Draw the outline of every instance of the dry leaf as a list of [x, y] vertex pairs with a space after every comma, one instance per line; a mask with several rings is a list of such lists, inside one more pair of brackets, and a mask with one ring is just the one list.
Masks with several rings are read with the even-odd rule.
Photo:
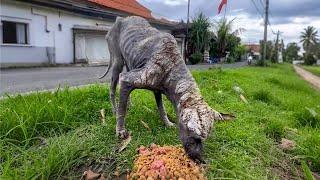
[[232, 120], [236, 118], [234, 115], [230, 114], [228, 114], [220, 113], [223, 118], [223, 120]]
[[310, 108], [306, 108], [308, 107], [305, 108], [309, 111], [310, 115], [313, 115], [311, 116], [316, 117], [318, 115], [316, 111], [314, 109]]
[[129, 135], [127, 139], [123, 140], [119, 148], [118, 152], [120, 152], [124, 150], [128, 145], [131, 141], [131, 135]]
[[101, 109], [100, 111], [102, 124], [105, 124], [105, 109]]
[[320, 180], [320, 175], [314, 172], [313, 171], [313, 176], [315, 180]]
[[246, 98], [245, 98], [241, 93], [240, 98], [244, 103], [248, 104], [248, 102]]
[[119, 177], [120, 175], [119, 171], [115, 171], [114, 174], [116, 177]]
[[96, 173], [90, 170], [86, 171], [83, 173], [83, 175], [84, 179], [87, 180], [105, 180], [105, 177], [101, 174]]
[[149, 130], [150, 132], [151, 130], [151, 129], [148, 125], [147, 123], [142, 120], [141, 121], [141, 122], [145, 128]]
[[294, 149], [296, 144], [295, 141], [290, 140], [283, 138], [282, 137], [281, 144], [279, 145], [281, 149], [286, 150], [292, 150]]

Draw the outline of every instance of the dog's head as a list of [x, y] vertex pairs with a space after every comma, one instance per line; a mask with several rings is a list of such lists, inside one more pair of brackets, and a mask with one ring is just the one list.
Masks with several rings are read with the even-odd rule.
[[213, 111], [208, 105], [204, 104], [203, 105], [193, 106], [182, 110], [180, 114], [180, 120], [179, 124], [180, 138], [185, 150], [189, 157], [199, 163], [203, 162], [202, 158], [203, 148], [203, 141], [207, 138], [211, 131], [213, 125], [214, 119], [220, 117], [218, 112]]

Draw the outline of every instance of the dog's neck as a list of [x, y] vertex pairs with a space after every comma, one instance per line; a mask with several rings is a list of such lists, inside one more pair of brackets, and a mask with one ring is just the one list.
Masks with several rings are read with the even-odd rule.
[[196, 106], [205, 103], [202, 97], [199, 89], [196, 83], [191, 74], [188, 70], [186, 66], [184, 67], [186, 68], [180, 68], [180, 72], [184, 72], [177, 75], [175, 75], [170, 78], [170, 82], [168, 85], [168, 94], [173, 104], [174, 102], [175, 108], [176, 106], [177, 115], [179, 115], [182, 110], [188, 108], [192, 108], [192, 106]]

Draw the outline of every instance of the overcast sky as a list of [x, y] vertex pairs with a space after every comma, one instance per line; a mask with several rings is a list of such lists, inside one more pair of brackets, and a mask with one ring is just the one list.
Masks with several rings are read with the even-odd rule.
[[[268, 26], [269, 33], [268, 34], [269, 39], [275, 39], [277, 36], [272, 34], [271, 29], [275, 32], [279, 30], [283, 32], [281, 36], [284, 40], [286, 44], [290, 42], [298, 42], [300, 33], [306, 26], [314, 26], [320, 33], [320, 0], [270, 0], [270, 16], [271, 30]], [[236, 18], [233, 28], [235, 29], [240, 28], [244, 28], [247, 30], [241, 34], [242, 41], [245, 43], [258, 43], [263, 37], [263, 20], [261, 16], [263, 12], [263, 4], [266, 0], [228, 0], [226, 15], [229, 19]], [[172, 20], [179, 20], [183, 19], [186, 20], [187, 16], [187, 0], [137, 0], [143, 5], [153, 11], [153, 15], [156, 17], [165, 17]], [[222, 17], [223, 17], [224, 11], [219, 15], [217, 15], [218, 7], [221, 0], [191, 0], [190, 13], [190, 18], [194, 17], [197, 13], [202, 12], [209, 17], [212, 22]], [[260, 13], [258, 13], [252, 1], [254, 1], [256, 5], [259, 9]]]

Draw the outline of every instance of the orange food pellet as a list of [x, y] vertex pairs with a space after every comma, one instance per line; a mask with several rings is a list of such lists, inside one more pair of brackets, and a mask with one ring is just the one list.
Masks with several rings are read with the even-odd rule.
[[185, 152], [183, 148], [179, 147], [171, 146], [160, 146], [155, 144], [151, 144], [149, 148], [142, 146], [138, 149], [139, 155], [135, 160], [133, 170], [127, 177], [127, 179], [156, 180], [172, 179], [177, 180], [191, 180], [195, 178], [202, 180], [206, 180], [203, 168], [200, 167], [190, 159], [188, 157]]

